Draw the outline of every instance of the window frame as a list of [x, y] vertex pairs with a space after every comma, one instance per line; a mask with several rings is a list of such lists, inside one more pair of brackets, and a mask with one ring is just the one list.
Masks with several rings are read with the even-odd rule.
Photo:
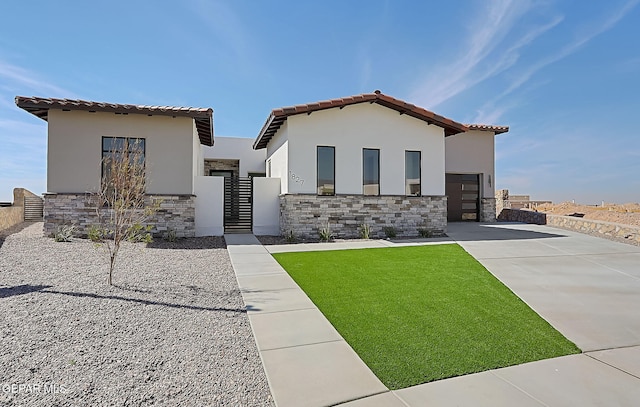
[[[362, 148], [362, 185], [363, 187], [362, 192], [363, 196], [380, 196], [381, 192], [380, 175], [380, 149], [370, 148]], [[365, 187], [368, 185], [376, 185], [375, 183], [371, 184], [366, 184], [366, 170], [365, 165], [366, 167], [365, 153], [368, 151], [373, 151], [377, 152], [377, 175], [376, 173], [377, 180], [377, 184], [378, 188], [376, 194], [367, 194], [365, 191]]]
[[[418, 197], [422, 196], [422, 150], [405, 150], [405, 195], [408, 196]], [[409, 179], [413, 179], [408, 177], [408, 157], [409, 153], [418, 153], [418, 176], [419, 174], [418, 180], [419, 192], [416, 194], [408, 194], [407, 191], [409, 186], [408, 181]]]
[[208, 176], [221, 176], [227, 178], [233, 178], [234, 171], [232, 170], [222, 170], [210, 169], [209, 172]]
[[138, 137], [107, 136], [102, 136], [101, 141], [101, 170], [100, 183], [102, 188], [102, 183], [104, 179], [105, 173], [105, 169], [104, 162], [106, 155], [115, 153], [117, 154], [123, 152], [110, 149], [105, 149], [105, 139], [112, 139], [111, 143], [112, 147], [118, 140], [124, 140], [123, 149], [122, 151], [127, 150], [125, 151], [130, 152], [130, 140], [134, 140], [134, 144], [137, 141], [142, 141], [143, 146], [142, 151], [142, 157], [143, 161], [142, 166], [146, 178], [146, 138]]
[[[336, 173], [335, 169], [336, 167], [335, 150], [335, 146], [318, 145], [316, 148], [316, 192], [317, 196], [336, 196]], [[333, 166], [332, 170], [333, 174], [333, 193], [330, 194], [326, 193], [321, 194], [319, 190], [320, 186], [320, 166], [319, 153], [321, 148], [331, 149], [333, 153]]]

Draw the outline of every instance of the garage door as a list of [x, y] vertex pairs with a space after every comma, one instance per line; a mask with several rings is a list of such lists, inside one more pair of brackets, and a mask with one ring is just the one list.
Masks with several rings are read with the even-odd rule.
[[448, 196], [447, 205], [447, 217], [448, 221], [477, 221], [479, 218], [479, 174], [446, 174], [446, 195]]

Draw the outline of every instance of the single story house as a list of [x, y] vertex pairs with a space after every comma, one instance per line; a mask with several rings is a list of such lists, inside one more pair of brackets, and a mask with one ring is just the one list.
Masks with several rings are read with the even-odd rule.
[[328, 225], [336, 236], [356, 238], [363, 223], [369, 225], [373, 236], [383, 236], [383, 228], [394, 228], [399, 236], [417, 236], [421, 228], [435, 234], [445, 232], [447, 222], [460, 220], [495, 221], [494, 177], [494, 136], [509, 130], [504, 126], [465, 125], [376, 91], [377, 92], [272, 110], [256, 139], [219, 137], [214, 140], [213, 110], [209, 108], [128, 105], [52, 98], [16, 97], [16, 105], [48, 122], [47, 191], [45, 195], [45, 234], [50, 235], [62, 224], [74, 224], [84, 232], [95, 220], [95, 208], [88, 205], [87, 195], [101, 187], [101, 161], [106, 147], [117, 141], [126, 144], [131, 140], [143, 140], [148, 195], [162, 199], [161, 207], [152, 221], [158, 234], [170, 229], [180, 236], [218, 235], [239, 230], [249, 230], [256, 234], [294, 234], [301, 237], [317, 236], [318, 230]]
[[44, 196], [44, 231], [47, 236], [54, 233], [59, 226], [65, 224], [74, 224], [83, 232], [97, 220], [96, 209], [88, 202], [87, 194], [96, 191], [100, 188], [102, 173], [101, 159], [115, 141], [141, 140], [143, 145], [148, 194], [162, 200], [161, 208], [152, 220], [158, 226], [157, 233], [171, 229], [175, 230], [178, 236], [193, 236], [195, 229], [195, 188], [194, 177], [204, 172], [204, 159], [200, 145], [213, 146], [214, 135], [213, 124], [213, 109], [131, 105], [93, 102], [89, 101], [18, 96], [15, 101], [19, 107], [48, 122], [47, 169], [47, 191]]
[[266, 149], [266, 176], [281, 179], [280, 210], [280, 231], [285, 234], [291, 231], [303, 236], [317, 236], [318, 227], [328, 224], [335, 234], [342, 237], [357, 237], [362, 224], [369, 225], [373, 236], [384, 236], [382, 229], [392, 227], [399, 236], [418, 236], [420, 228], [436, 235], [445, 232], [447, 221], [473, 220], [495, 222], [494, 173], [494, 135], [508, 131], [505, 126], [465, 125], [376, 91], [372, 93], [277, 109], [271, 112], [254, 143], [254, 149]]

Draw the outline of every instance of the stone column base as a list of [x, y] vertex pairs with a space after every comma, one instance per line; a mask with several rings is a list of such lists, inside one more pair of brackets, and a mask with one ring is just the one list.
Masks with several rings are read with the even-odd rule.
[[496, 198], [481, 198], [480, 217], [480, 222], [496, 222]]

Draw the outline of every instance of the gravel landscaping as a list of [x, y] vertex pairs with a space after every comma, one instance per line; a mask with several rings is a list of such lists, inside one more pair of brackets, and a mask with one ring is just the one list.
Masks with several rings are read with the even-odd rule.
[[77, 239], [67, 243], [57, 243], [42, 236], [42, 222], [18, 227], [17, 232], [6, 237], [0, 235], [0, 311], [2, 318], [0, 364], [0, 404], [39, 406], [97, 405], [246, 406], [272, 406], [273, 402], [223, 238], [184, 239], [175, 243], [127, 244], [120, 253], [112, 287], [107, 285], [108, 261], [104, 253], [87, 240]]

